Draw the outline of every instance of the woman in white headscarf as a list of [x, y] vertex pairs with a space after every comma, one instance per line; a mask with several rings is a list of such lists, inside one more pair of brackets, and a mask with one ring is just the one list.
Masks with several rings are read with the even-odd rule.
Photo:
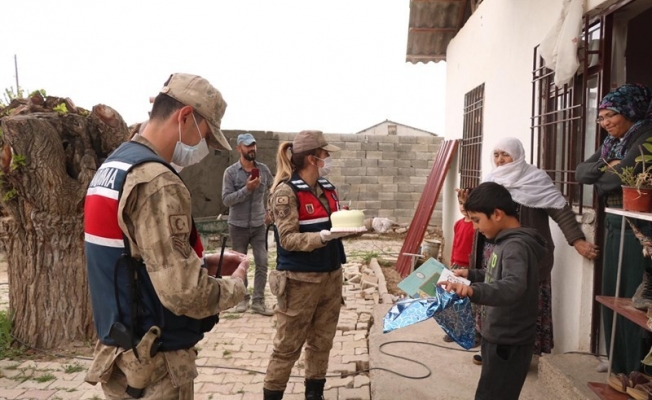
[[[540, 297], [534, 354], [550, 353], [554, 345], [553, 338], [551, 288], [551, 272], [554, 261], [554, 243], [552, 239], [549, 222], [550, 217], [556, 222], [563, 233], [569, 245], [574, 246], [578, 253], [590, 260], [598, 257], [599, 247], [587, 242], [574, 213], [548, 174], [525, 161], [525, 152], [521, 141], [515, 138], [504, 138], [495, 145], [492, 154], [492, 161], [495, 168], [485, 177], [484, 181], [493, 181], [506, 187], [519, 207], [519, 220], [522, 226], [536, 229], [547, 241], [547, 254], [540, 262]], [[480, 268], [486, 265], [486, 255], [493, 251], [493, 245], [477, 239], [472, 264]]]

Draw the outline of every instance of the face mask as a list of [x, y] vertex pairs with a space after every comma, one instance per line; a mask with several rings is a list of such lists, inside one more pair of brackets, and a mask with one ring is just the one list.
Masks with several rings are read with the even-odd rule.
[[181, 141], [181, 128], [179, 122], [179, 140], [176, 144], [171, 162], [182, 167], [186, 167], [198, 163], [209, 154], [209, 148], [204, 138], [201, 138], [201, 133], [195, 118], [193, 114], [193, 119], [195, 123], [200, 139], [199, 143], [193, 146], [189, 146]]
[[324, 159], [323, 159], [316, 157], [314, 158], [318, 158], [318, 159], [323, 161], [324, 163], [323, 167], [319, 167], [319, 175], [323, 177], [327, 176], [332, 170], [332, 160], [331, 156], [329, 156]]

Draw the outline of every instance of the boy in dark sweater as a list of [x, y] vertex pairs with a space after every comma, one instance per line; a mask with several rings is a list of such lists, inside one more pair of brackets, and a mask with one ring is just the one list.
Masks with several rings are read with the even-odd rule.
[[455, 270], [455, 275], [465, 277], [473, 283], [469, 286], [460, 283], [444, 282], [440, 284], [446, 291], [454, 291], [461, 297], [468, 297], [473, 303], [485, 305], [482, 317], [482, 342], [481, 346], [482, 370], [475, 396], [475, 400], [517, 400], [525, 380], [531, 361], [535, 338], [535, 328], [538, 311], [538, 286], [539, 278], [538, 261], [546, 252], [545, 241], [535, 230], [521, 227], [517, 217], [517, 208], [506, 188], [494, 182], [485, 182], [473, 190], [465, 202], [464, 207], [476, 228], [489, 239], [495, 239], [496, 245], [486, 270]]

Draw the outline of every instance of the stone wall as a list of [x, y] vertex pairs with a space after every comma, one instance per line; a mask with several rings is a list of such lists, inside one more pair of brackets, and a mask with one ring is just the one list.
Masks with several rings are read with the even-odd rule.
[[[334, 168], [328, 179], [337, 187], [342, 201], [347, 205], [350, 200], [352, 209], [363, 209], [368, 217], [386, 217], [402, 224], [410, 223], [443, 138], [432, 136], [385, 136], [342, 134], [325, 134], [327, 141], [342, 148], [342, 152], [333, 152]], [[216, 151], [197, 165], [185, 169], [181, 172], [193, 195], [193, 208], [196, 217], [215, 216], [228, 213], [228, 209], [222, 204], [221, 197], [223, 171], [230, 165], [237, 161], [239, 157], [235, 150], [231, 152], [220, 152]], [[284, 133], [252, 131], [257, 140], [258, 160], [266, 164], [275, 174], [276, 154], [279, 144], [294, 137], [295, 133]], [[430, 224], [441, 227], [441, 201], [438, 201]], [[245, 131], [223, 131], [234, 149], [237, 135]]]

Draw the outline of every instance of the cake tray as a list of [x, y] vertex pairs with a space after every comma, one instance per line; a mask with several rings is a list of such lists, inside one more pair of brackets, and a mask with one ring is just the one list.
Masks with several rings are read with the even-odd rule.
[[336, 228], [334, 227], [330, 229], [330, 231], [335, 233], [335, 232], [339, 233], [344, 232], [356, 233], [365, 232], [367, 231], [367, 229], [364, 225], [360, 227], [346, 227]]

